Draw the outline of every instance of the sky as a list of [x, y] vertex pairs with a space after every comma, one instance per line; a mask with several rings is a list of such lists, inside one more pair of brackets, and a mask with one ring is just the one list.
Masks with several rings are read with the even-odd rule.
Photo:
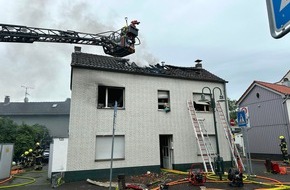
[[[0, 23], [50, 29], [69, 30], [94, 34], [111, 30], [115, 31], [126, 25], [125, 16], [129, 21], [134, 20], [140, 21], [139, 30], [139, 37], [141, 44], [137, 46], [135, 54], [125, 57], [140, 65], [155, 64], [165, 62], [165, 64], [186, 67], [193, 67], [197, 58], [202, 60], [203, 68], [227, 81], [227, 94], [229, 99], [238, 100], [254, 80], [272, 83], [279, 81], [290, 69], [289, 59], [290, 43], [290, 33], [279, 39], [274, 39], [270, 33], [267, 9], [265, 0], [250, 1], [240, 0], [220, 0], [216, 1], [194, 0], [188, 1], [178, 0], [126, 0], [122, 1], [112, 0], [48, 0], [0, 0], [1, 9], [0, 14]], [[0, 102], [4, 101], [4, 96], [10, 96], [10, 102], [20, 102], [24, 100], [26, 88], [28, 93], [29, 102], [63, 101], [70, 96], [71, 54], [74, 50], [74, 44], [63, 44], [36, 42], [32, 44], [8, 43], [0, 42]], [[90, 46], [82, 45], [82, 52], [105, 55], [101, 46]]]

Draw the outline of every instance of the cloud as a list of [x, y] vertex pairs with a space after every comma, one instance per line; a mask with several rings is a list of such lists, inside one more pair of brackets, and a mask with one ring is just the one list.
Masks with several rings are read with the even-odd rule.
[[[63, 100], [70, 96], [70, 67], [71, 55], [74, 45], [66, 44], [58, 44], [50, 43], [36, 42], [32, 44], [23, 44], [1, 43], [0, 47], [3, 51], [0, 52], [1, 59], [0, 84], [0, 98], [7, 95], [11, 96], [11, 101], [23, 101], [25, 89], [20, 86], [33, 87], [28, 89], [30, 95], [29, 97], [31, 101], [48, 101]], [[74, 30], [78, 32], [82, 32], [96, 34], [102, 32], [115, 30], [117, 12], [112, 8], [109, 14], [101, 16], [98, 14], [100, 6], [107, 6], [99, 2], [99, 7], [92, 4], [86, 1], [47, 1], [32, 0], [28, 1], [23, 1], [13, 4], [13, 11], [16, 14], [2, 15], [2, 17], [9, 17], [9, 21], [16, 25], [23, 25], [31, 27], [56, 29], [63, 30]], [[146, 42], [142, 41], [142, 46], [137, 47], [139, 52], [138, 55], [133, 55], [132, 60], [138, 64], [143, 65], [149, 64], [153, 62], [157, 62], [157, 59], [150, 53], [146, 47]], [[81, 49], [84, 52], [104, 55], [102, 47], [96, 46], [86, 46]], [[123, 17], [123, 25], [126, 23]]]

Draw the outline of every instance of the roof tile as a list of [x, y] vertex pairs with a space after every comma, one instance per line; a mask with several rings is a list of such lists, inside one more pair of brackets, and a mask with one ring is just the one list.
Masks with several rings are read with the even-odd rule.
[[67, 101], [61, 102], [11, 102], [6, 104], [4, 103], [0, 103], [0, 114], [1, 116], [22, 115], [69, 115], [70, 113], [70, 99], [65, 100]]
[[159, 65], [159, 64], [141, 67], [136, 65], [134, 62], [129, 63], [129, 59], [125, 59], [105, 56], [90, 54], [79, 52], [72, 53], [72, 58], [71, 67], [79, 67], [88, 69], [103, 70], [114, 72], [122, 72], [136, 74], [157, 76], [164, 77], [179, 78], [191, 80], [197, 80], [218, 82], [223, 83], [228, 82], [217, 76], [202, 68], [190, 67], [181, 67], [169, 65]]
[[256, 83], [271, 89], [283, 94], [288, 95], [290, 94], [290, 87], [283, 85], [270, 83], [259, 81], [255, 81]]

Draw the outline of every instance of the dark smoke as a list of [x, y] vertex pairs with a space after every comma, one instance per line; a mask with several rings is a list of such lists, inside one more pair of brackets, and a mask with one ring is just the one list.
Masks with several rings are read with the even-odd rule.
[[[70, 63], [74, 45], [70, 44], [60, 44], [36, 42], [32, 44], [24, 44], [0, 43], [1, 54], [0, 85], [0, 101], [3, 101], [5, 95], [9, 95], [12, 101], [23, 101], [25, 89], [20, 86], [32, 87], [34, 89], [29, 89], [29, 97], [30, 101], [63, 101], [70, 96]], [[29, 1], [23, 1], [16, 3], [14, 19], [15, 23], [6, 23], [9, 24], [24, 25], [34, 27], [67, 30], [74, 30], [79, 32], [96, 33], [120, 29], [113, 26], [121, 26], [125, 25], [125, 21], [117, 25], [113, 18], [118, 16], [117, 12], [112, 12], [108, 15], [112, 18], [107, 18], [104, 20], [111, 20], [111, 22], [102, 23], [101, 19], [93, 13], [99, 9], [92, 10], [92, 5], [87, 2], [59, 1], [49, 1], [31, 0]], [[158, 62], [156, 58], [146, 50], [146, 43], [142, 41], [141, 45], [136, 47], [137, 51], [133, 56], [126, 57], [140, 65], [154, 64]], [[85, 52], [104, 55], [102, 47], [86, 46], [82, 46], [82, 52]], [[5, 18], [0, 22], [5, 23]]]

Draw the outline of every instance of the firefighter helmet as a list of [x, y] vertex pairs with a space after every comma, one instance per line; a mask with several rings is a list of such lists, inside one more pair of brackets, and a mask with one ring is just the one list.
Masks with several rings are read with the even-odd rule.
[[32, 152], [34, 150], [30, 149], [29, 148], [29, 152]]
[[280, 137], [279, 135], [279, 139], [282, 139], [280, 140], [285, 139], [285, 137], [281, 135]]
[[27, 155], [30, 153], [27, 151], [26, 150], [24, 154]]
[[39, 146], [41, 144], [38, 142], [37, 141], [36, 146]]

